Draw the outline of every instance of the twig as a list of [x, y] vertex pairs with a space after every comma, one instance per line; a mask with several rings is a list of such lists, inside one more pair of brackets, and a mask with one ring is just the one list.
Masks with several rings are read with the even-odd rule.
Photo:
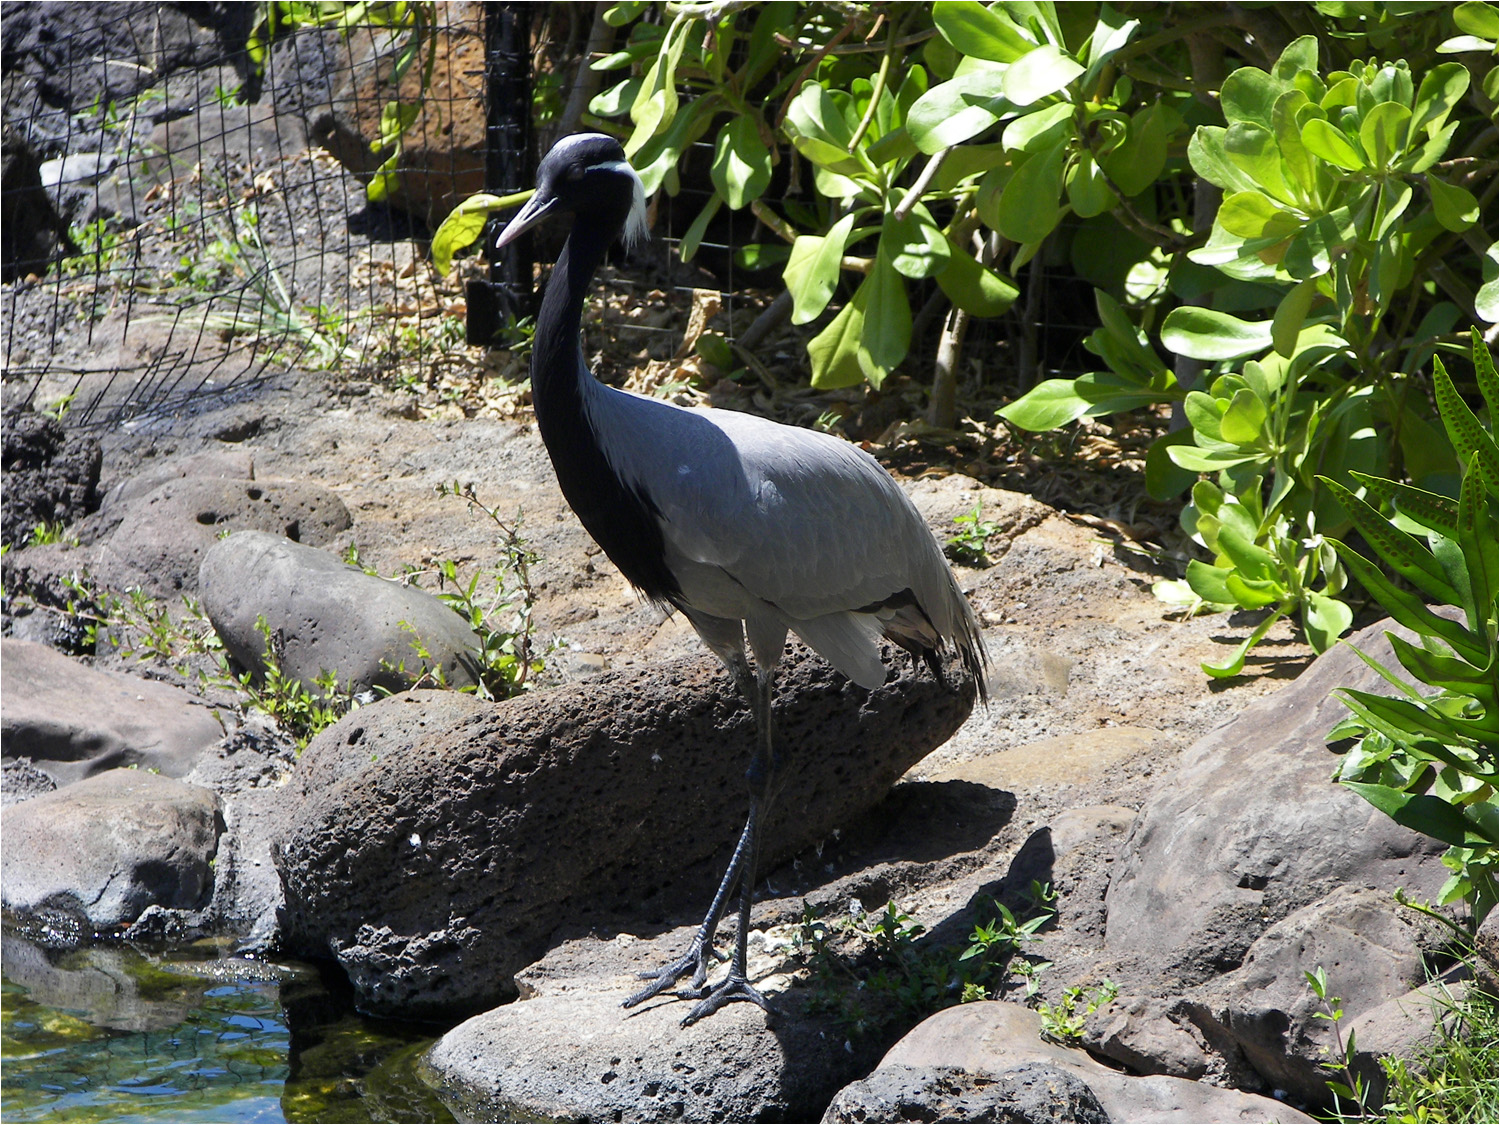
[[917, 180], [906, 195], [892, 212], [893, 219], [902, 220], [909, 214], [921, 197], [952, 150], [951, 146], [941, 150], [929, 158]]
[[853, 154], [869, 128], [877, 111], [881, 97], [884, 92], [894, 51], [894, 37], [897, 25], [893, 23], [887, 41], [880, 65], [874, 80], [869, 105], [847, 147], [849, 153]]

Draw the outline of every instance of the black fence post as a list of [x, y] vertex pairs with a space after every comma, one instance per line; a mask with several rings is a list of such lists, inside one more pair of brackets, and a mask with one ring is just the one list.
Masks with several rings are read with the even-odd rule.
[[[502, 196], [525, 189], [533, 185], [535, 169], [534, 143], [531, 126], [530, 5], [525, 3], [484, 3], [486, 103], [486, 152], [485, 191]], [[527, 233], [499, 255], [493, 254], [493, 222], [483, 238], [484, 252], [490, 263], [488, 281], [470, 281], [467, 287], [467, 340], [470, 345], [491, 346], [509, 318], [519, 319], [534, 312], [533, 239]]]

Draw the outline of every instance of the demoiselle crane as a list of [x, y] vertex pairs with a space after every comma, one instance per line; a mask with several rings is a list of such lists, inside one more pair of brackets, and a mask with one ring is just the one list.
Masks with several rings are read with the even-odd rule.
[[[533, 409], [564, 495], [581, 522], [630, 583], [652, 602], [681, 611], [710, 650], [723, 662], [754, 713], [758, 742], [748, 770], [749, 812], [733, 856], [700, 928], [682, 958], [641, 977], [651, 982], [623, 1003], [628, 1008], [666, 991], [691, 973], [690, 985], [677, 995], [699, 1001], [682, 1023], [688, 1025], [734, 1000], [767, 1003], [746, 977], [747, 948], [760, 828], [782, 780], [785, 755], [775, 732], [772, 711], [774, 678], [789, 629], [853, 682], [874, 691], [887, 677], [878, 642], [887, 637], [941, 673], [941, 653], [952, 649], [983, 697], [986, 658], [976, 619], [929, 529], [907, 496], [872, 456], [837, 437], [721, 409], [688, 409], [611, 388], [596, 380], [585, 365], [580, 320], [593, 275], [616, 237], [636, 245], [647, 237], [644, 188], [616, 139], [588, 132], [562, 138], [540, 164], [537, 191], [498, 236], [497, 250], [548, 217], [572, 216], [571, 230], [545, 289], [534, 336], [531, 369]], [[737, 886], [739, 891], [737, 939], [726, 979], [709, 986], [715, 931]]]

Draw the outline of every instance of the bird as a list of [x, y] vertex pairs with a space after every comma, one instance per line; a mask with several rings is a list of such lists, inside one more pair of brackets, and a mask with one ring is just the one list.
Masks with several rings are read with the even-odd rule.
[[[746, 775], [750, 803], [745, 824], [708, 911], [683, 956], [640, 977], [650, 982], [622, 1003], [630, 1009], [690, 978], [676, 996], [697, 1002], [681, 1023], [687, 1026], [736, 1001], [749, 1001], [769, 1011], [766, 999], [747, 977], [747, 945], [761, 827], [784, 781], [790, 752], [776, 732], [772, 707], [776, 674], [789, 631], [864, 690], [877, 690], [887, 679], [880, 639], [892, 640], [942, 678], [944, 655], [957, 655], [960, 676], [984, 699], [987, 659], [977, 619], [932, 533], [909, 498], [873, 456], [842, 438], [732, 410], [684, 407], [610, 387], [593, 376], [583, 355], [581, 320], [594, 275], [618, 237], [630, 252], [649, 237], [644, 186], [617, 139], [597, 132], [563, 136], [539, 164], [536, 190], [493, 241], [497, 252], [541, 222], [572, 220], [542, 296], [533, 338], [530, 374], [534, 416], [564, 497], [585, 528], [628, 581], [650, 602], [681, 612], [708, 649], [722, 662], [753, 714], [757, 740]], [[710, 985], [717, 929], [737, 888], [738, 925], [728, 975]]]

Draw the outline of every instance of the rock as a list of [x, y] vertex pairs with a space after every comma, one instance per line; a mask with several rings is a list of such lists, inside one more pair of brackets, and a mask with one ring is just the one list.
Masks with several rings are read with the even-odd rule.
[[0, 719], [5, 758], [24, 757], [56, 781], [66, 783], [121, 766], [136, 765], [174, 778], [190, 772], [198, 755], [224, 735], [224, 728], [207, 704], [176, 687], [123, 674], [98, 671], [44, 646], [6, 638], [0, 642], [0, 658], [6, 674], [4, 704]]
[[213, 884], [212, 867], [220, 828], [214, 796], [208, 791], [141, 770], [110, 770], [11, 808], [6, 816], [3, 862], [3, 899], [6, 910], [23, 915], [52, 909], [82, 915], [95, 928], [109, 928], [131, 923], [152, 905], [188, 910], [203, 905]]
[[973, 1074], [948, 1066], [917, 1068], [900, 1065], [882, 1066], [869, 1077], [843, 1088], [820, 1119], [824, 1122], [892, 1122], [915, 1121], [973, 1122], [1070, 1122], [1089, 1123], [1110, 1121], [1092, 1090], [1077, 1076], [1043, 1063], [1026, 1063], [995, 1074]]
[[136, 472], [115, 484], [109, 489], [99, 508], [109, 530], [113, 530], [131, 503], [172, 481], [187, 478], [251, 481], [255, 480], [255, 464], [252, 452], [234, 445], [207, 448]]
[[[440, 668], [447, 684], [459, 688], [477, 684], [480, 670], [475, 656], [481, 641], [461, 616], [428, 592], [371, 575], [325, 551], [264, 532], [245, 531], [215, 543], [203, 557], [198, 584], [203, 608], [231, 655], [244, 669], [262, 669], [267, 645], [257, 622], [261, 617], [282, 646], [278, 656], [282, 671], [316, 692], [315, 679], [326, 672], [336, 672], [341, 689], [358, 692], [379, 688], [400, 692], [423, 677], [425, 664]], [[419, 643], [431, 655], [425, 662], [414, 646]]]
[[[1271, 925], [1343, 885], [1372, 887], [1388, 893], [1402, 886], [1416, 899], [1433, 899], [1449, 873], [1440, 863], [1445, 844], [1402, 827], [1330, 778], [1337, 759], [1326, 747], [1326, 733], [1349, 712], [1330, 692], [1341, 685], [1379, 691], [1389, 686], [1342, 644], [1323, 655], [1295, 682], [1256, 702], [1191, 747], [1143, 807], [1118, 862], [1108, 895], [1107, 948], [1116, 957], [1133, 964], [1143, 992], [1167, 995], [1239, 966], [1254, 941]], [[1397, 666], [1383, 631], [1394, 626], [1387, 620], [1351, 637], [1351, 644], [1393, 667]]]
[[421, 113], [403, 137], [397, 175], [388, 202], [425, 220], [434, 231], [455, 205], [484, 187], [486, 139], [483, 12], [481, 4], [446, 1], [439, 5], [431, 83], [423, 97], [420, 87], [423, 65], [411, 65], [397, 90], [392, 81], [396, 54], [387, 38], [369, 38], [326, 110], [313, 117], [311, 136], [366, 184], [392, 151], [381, 143], [382, 108], [396, 97], [405, 104], [421, 106]]
[[639, 987], [634, 975], [676, 957], [692, 937], [691, 926], [646, 941], [583, 939], [560, 946], [518, 977], [523, 999], [473, 1017], [441, 1037], [424, 1059], [424, 1078], [438, 1089], [461, 1120], [684, 1121], [814, 1121], [837, 1089], [875, 1062], [859, 1049], [851, 1049], [818, 1018], [809, 1016], [806, 993], [764, 978], [753, 955], [750, 973], [764, 989], [772, 1012], [744, 1003], [733, 1004], [687, 1029], [680, 1025], [688, 1006], [669, 995], [627, 1012], [620, 1008], [621, 999]]
[[33, 765], [30, 759], [5, 757], [3, 761], [3, 783], [0, 787], [0, 806], [6, 806], [54, 791], [58, 787], [53, 778]]
[[1082, 1080], [1107, 1115], [1104, 1119], [1115, 1122], [1310, 1122], [1314, 1119], [1271, 1098], [1170, 1077], [1126, 1075], [1097, 1063], [1084, 1052], [1056, 1045], [1041, 1039], [1042, 1023], [1040, 1015], [1018, 1004], [996, 1001], [980, 1001], [943, 1010], [926, 1020], [889, 1050], [880, 1064], [880, 1069], [899, 1066], [914, 1068], [954, 1067], [975, 1075], [1004, 1075], [1030, 1062], [1063, 1071]]
[[2, 455], [5, 475], [5, 501], [0, 536], [12, 548], [25, 545], [34, 527], [43, 523], [70, 523], [100, 506], [97, 491], [103, 454], [97, 441], [90, 438], [67, 434], [59, 422], [45, 415], [27, 411], [6, 412]]
[[[418, 1016], [473, 1012], [515, 994], [510, 976], [543, 953], [560, 924], [652, 926], [702, 916], [748, 807], [743, 774], [753, 747], [753, 721], [718, 662], [703, 656], [597, 676], [587, 682], [494, 704], [451, 693], [415, 691], [359, 709], [316, 737], [304, 752], [296, 779], [302, 802], [275, 853], [287, 900], [282, 920], [285, 941], [307, 955], [338, 958], [367, 1010]], [[778, 701], [778, 726], [791, 752], [783, 795], [766, 825], [763, 871], [874, 805], [904, 771], [947, 738], [972, 708], [972, 692], [955, 694], [903, 660], [882, 689], [867, 694], [803, 649], [783, 664]]]
[[0, 140], [0, 280], [9, 285], [33, 273], [40, 276], [67, 239], [67, 224], [56, 212], [42, 182], [38, 157], [31, 142], [7, 124]]
[[105, 578], [110, 586], [121, 590], [136, 584], [161, 597], [196, 592], [202, 558], [223, 533], [255, 529], [319, 547], [352, 525], [350, 514], [337, 496], [312, 486], [293, 482], [184, 478], [168, 482], [127, 504], [116, 531], [107, 539]]
[[[1344, 886], [1270, 928], [1253, 944], [1241, 967], [1191, 992], [1193, 1020], [1222, 1054], [1229, 1043], [1270, 1088], [1284, 1090], [1303, 1104], [1329, 1104], [1328, 1073], [1321, 1065], [1336, 1048], [1330, 1022], [1317, 1016], [1326, 1010], [1311, 991], [1304, 974], [1323, 967], [1331, 994], [1340, 998], [1346, 1019], [1354, 1019], [1405, 995], [1425, 981], [1424, 950], [1439, 949], [1445, 936], [1439, 923], [1395, 903], [1388, 893]], [[1383, 1099], [1384, 1077], [1372, 1045], [1356, 1039], [1361, 1048], [1355, 1068], [1372, 1088], [1376, 1105]]]

